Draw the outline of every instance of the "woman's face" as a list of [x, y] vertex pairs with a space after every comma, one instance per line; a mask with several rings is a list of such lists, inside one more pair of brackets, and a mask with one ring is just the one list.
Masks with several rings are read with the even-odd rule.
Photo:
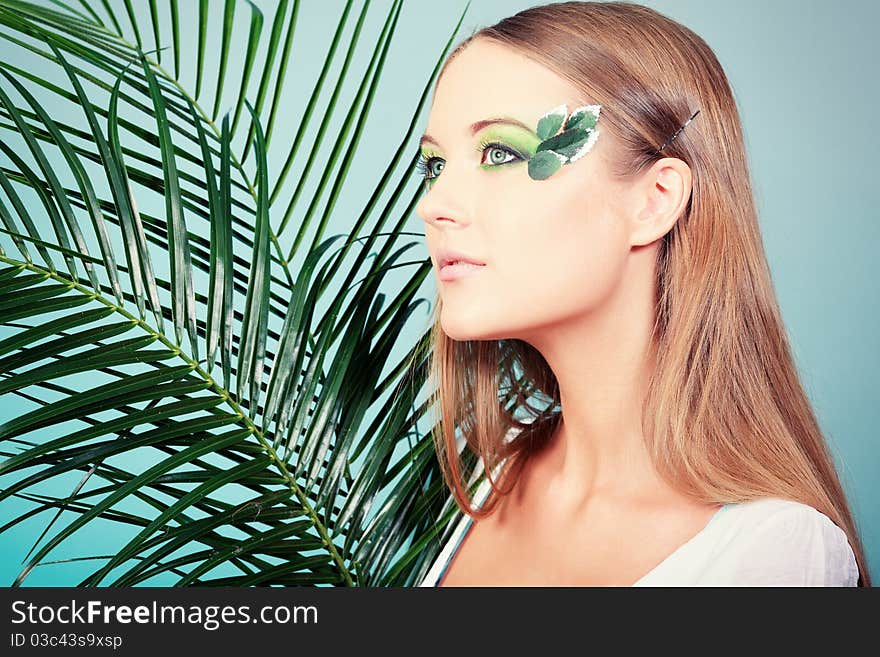
[[[427, 161], [427, 190], [415, 209], [425, 224], [427, 246], [433, 263], [442, 302], [441, 326], [453, 340], [528, 339], [550, 328], [560, 328], [594, 311], [614, 288], [623, 273], [629, 251], [627, 223], [622, 216], [626, 189], [609, 176], [610, 136], [598, 119], [598, 139], [588, 152], [542, 181], [530, 178], [525, 158], [532, 156], [540, 140], [534, 132], [540, 117], [564, 103], [569, 114], [575, 107], [591, 104], [570, 84], [540, 64], [501, 45], [477, 38], [449, 63], [434, 96], [421, 153]], [[438, 250], [453, 250], [486, 264], [467, 276], [447, 281], [439, 280]], [[522, 122], [527, 129], [499, 122], [471, 132], [472, 123], [503, 117]]]

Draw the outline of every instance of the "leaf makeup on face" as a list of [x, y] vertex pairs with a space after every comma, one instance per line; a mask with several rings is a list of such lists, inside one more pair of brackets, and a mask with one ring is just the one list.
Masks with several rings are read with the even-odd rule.
[[563, 166], [576, 161], [592, 149], [600, 133], [596, 127], [601, 105], [586, 105], [577, 107], [567, 116], [567, 106], [563, 104], [550, 110], [539, 119], [536, 132], [541, 141], [534, 156], [529, 160], [528, 171], [531, 178], [537, 180], [547, 179]]

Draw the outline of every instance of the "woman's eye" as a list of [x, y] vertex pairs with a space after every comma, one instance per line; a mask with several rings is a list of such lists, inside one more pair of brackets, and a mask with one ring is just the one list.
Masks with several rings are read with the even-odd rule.
[[420, 155], [416, 164], [416, 169], [422, 179], [429, 183], [435, 179], [443, 169], [445, 163], [443, 159], [435, 156], [427, 157]]
[[486, 164], [497, 165], [509, 163], [521, 158], [510, 150], [502, 146], [495, 144], [490, 144], [484, 151], [488, 161], [481, 161], [481, 164]]
[[[477, 150], [483, 155], [479, 164], [494, 166], [507, 164], [525, 159], [514, 151], [498, 143], [481, 144]], [[426, 157], [422, 155], [417, 163], [417, 170], [425, 181], [431, 182], [439, 176], [445, 165], [445, 159], [436, 156]]]
[[441, 158], [433, 157], [427, 160], [427, 176], [429, 179], [437, 177], [443, 169], [445, 162]]

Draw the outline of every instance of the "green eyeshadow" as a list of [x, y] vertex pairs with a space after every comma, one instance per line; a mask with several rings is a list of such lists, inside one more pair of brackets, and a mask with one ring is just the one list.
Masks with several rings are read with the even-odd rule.
[[[496, 143], [509, 148], [523, 159], [501, 163], [480, 165], [485, 171], [509, 164], [527, 163], [529, 176], [535, 180], [544, 180], [560, 169], [563, 165], [575, 162], [592, 149], [599, 135], [597, 126], [601, 105], [584, 105], [575, 107], [569, 115], [564, 104], [551, 109], [539, 119], [535, 132], [519, 126], [502, 123], [491, 125], [480, 132], [480, 144]], [[421, 148], [422, 160], [443, 157], [439, 153], [427, 146]], [[437, 176], [425, 180], [430, 185]]]
[[481, 139], [483, 143], [491, 141], [494, 141], [510, 147], [518, 152], [526, 159], [531, 158], [535, 153], [541, 141], [536, 134], [514, 126], [500, 125], [496, 125], [488, 128], [481, 133]]

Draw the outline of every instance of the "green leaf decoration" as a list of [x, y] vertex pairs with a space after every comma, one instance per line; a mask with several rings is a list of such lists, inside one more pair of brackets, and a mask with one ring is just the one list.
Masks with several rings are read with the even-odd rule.
[[568, 158], [567, 164], [575, 162], [592, 149], [598, 138], [600, 132], [597, 128], [589, 130], [589, 135], [586, 140], [582, 140], [574, 143], [570, 146], [562, 149]]
[[[596, 125], [601, 107], [597, 105], [583, 106], [576, 108], [569, 117], [565, 119], [566, 105], [560, 105], [543, 116], [539, 121], [536, 133], [542, 140], [536, 150], [536, 154], [529, 160], [528, 169], [530, 177], [536, 180], [544, 180], [561, 168], [562, 164], [568, 164], [577, 160], [589, 151], [595, 143], [599, 133]], [[565, 129], [560, 134], [555, 133], [564, 123]]]
[[536, 132], [540, 140], [545, 140], [556, 134], [562, 126], [567, 112], [566, 105], [563, 104], [551, 110], [539, 119]]
[[564, 150], [575, 150], [589, 138], [591, 132], [578, 128], [565, 131], [544, 141], [538, 146], [537, 151], [551, 150], [567, 156]]
[[579, 128], [587, 130], [594, 128], [598, 120], [601, 106], [599, 105], [591, 105], [575, 108], [570, 116], [566, 121], [564, 129], [569, 130], [575, 128]]
[[544, 180], [560, 169], [566, 158], [552, 151], [547, 150], [543, 150], [539, 152], [528, 161], [528, 172], [530, 177], [536, 180]]

